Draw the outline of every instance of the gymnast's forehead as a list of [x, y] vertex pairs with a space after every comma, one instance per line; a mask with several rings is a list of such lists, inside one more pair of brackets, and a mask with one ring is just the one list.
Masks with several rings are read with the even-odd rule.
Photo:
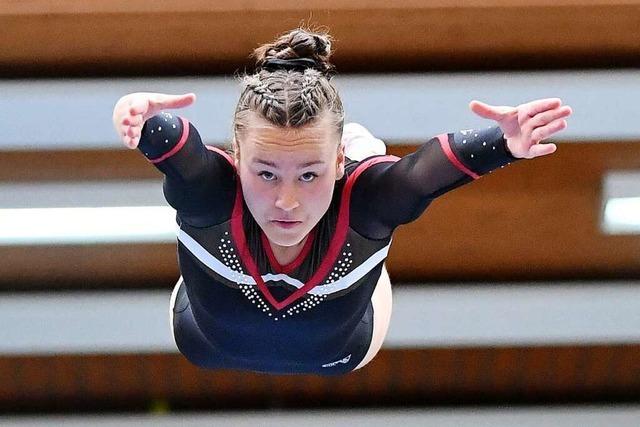
[[337, 137], [336, 133], [331, 121], [325, 115], [310, 123], [299, 127], [286, 127], [275, 125], [260, 117], [255, 117], [251, 119], [245, 133], [244, 138], [241, 138], [239, 142], [241, 147], [244, 145], [249, 146], [253, 145], [265, 147], [265, 149], [283, 147], [296, 147], [303, 148], [308, 145], [321, 145], [330, 144], [333, 146], [336, 141]]

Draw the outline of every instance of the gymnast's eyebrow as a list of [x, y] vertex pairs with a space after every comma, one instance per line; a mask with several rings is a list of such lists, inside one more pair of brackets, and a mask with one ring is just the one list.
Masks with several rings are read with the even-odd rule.
[[253, 163], [259, 163], [265, 165], [273, 167], [271, 168], [276, 168], [279, 166], [275, 164], [275, 163], [268, 160], [257, 159], [253, 159]]
[[318, 165], [322, 165], [324, 164], [324, 160], [314, 160], [312, 161], [303, 163], [299, 166], [297, 166], [301, 169], [304, 168], [308, 168], [309, 166]]
[[[253, 163], [257, 163], [262, 164], [276, 168], [278, 168], [277, 164], [273, 162], [261, 159], [255, 159], [254, 158]], [[326, 163], [322, 160], [316, 160], [314, 161], [306, 162], [299, 165], [299, 168], [304, 168], [317, 164], [322, 164]]]

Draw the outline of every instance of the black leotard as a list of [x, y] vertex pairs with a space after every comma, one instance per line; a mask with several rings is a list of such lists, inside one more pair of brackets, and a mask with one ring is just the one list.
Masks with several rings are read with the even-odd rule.
[[419, 217], [434, 198], [516, 160], [506, 149], [503, 135], [498, 127], [439, 135], [426, 142], [417, 151], [402, 158], [387, 155], [373, 156], [361, 161], [346, 161], [344, 177], [336, 182], [330, 207], [312, 232], [299, 256], [285, 267], [278, 264], [264, 235], [244, 203], [240, 182], [231, 157], [221, 149], [203, 145], [196, 128], [185, 119], [168, 113], [162, 113], [145, 122], [139, 148], [165, 176], [164, 191], [167, 202], [177, 210], [179, 266], [185, 283], [178, 291], [174, 311], [174, 335], [179, 349], [193, 363], [206, 368], [231, 368], [276, 373], [339, 374], [353, 370], [364, 357], [370, 344], [373, 318], [371, 299], [390, 246], [394, 229]]

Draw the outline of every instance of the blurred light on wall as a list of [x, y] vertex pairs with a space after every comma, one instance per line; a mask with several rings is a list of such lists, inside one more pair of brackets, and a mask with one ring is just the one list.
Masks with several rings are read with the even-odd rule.
[[27, 209], [0, 209], [0, 244], [7, 245], [70, 244], [86, 244], [132, 242], [170, 242], [175, 240], [177, 229], [174, 209], [162, 206], [142, 207], [43, 208]]
[[162, 195], [162, 184], [160, 180], [105, 181], [17, 183], [0, 185], [0, 245], [94, 244], [105, 243], [146, 243], [175, 242], [177, 231], [174, 210], [166, 204]]
[[634, 197], [632, 198], [617, 198], [608, 200], [605, 207], [604, 216], [606, 232], [610, 234], [640, 234], [640, 197]]
[[602, 231], [607, 234], [640, 234], [640, 172], [626, 171], [613, 171], [607, 173], [604, 178], [603, 187], [603, 209], [601, 227]]

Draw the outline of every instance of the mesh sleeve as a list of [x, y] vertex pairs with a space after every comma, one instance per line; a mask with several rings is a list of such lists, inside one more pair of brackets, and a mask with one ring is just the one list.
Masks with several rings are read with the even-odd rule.
[[394, 162], [385, 162], [374, 164], [361, 174], [354, 185], [350, 207], [350, 221], [353, 228], [361, 234], [370, 238], [378, 239], [387, 238], [397, 226], [410, 222], [418, 218], [435, 198], [445, 193], [470, 182], [497, 168], [505, 166], [517, 160], [506, 150], [504, 137], [498, 127], [482, 130], [467, 130], [454, 134], [440, 135], [423, 144], [418, 150]]

